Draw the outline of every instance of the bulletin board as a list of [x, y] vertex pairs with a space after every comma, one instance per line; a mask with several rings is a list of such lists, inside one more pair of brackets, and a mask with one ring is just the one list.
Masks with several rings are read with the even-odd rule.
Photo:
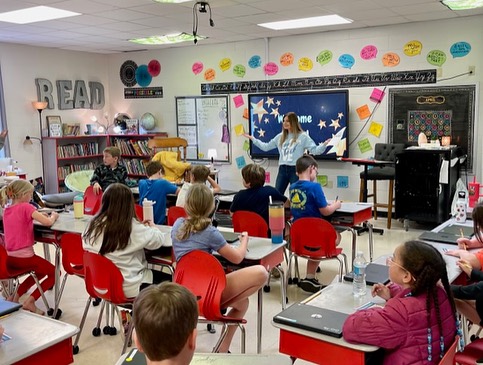
[[459, 86], [424, 87], [410, 88], [389, 88], [389, 124], [389, 143], [417, 143], [417, 137], [422, 131], [427, 136], [428, 140], [439, 139], [443, 136], [451, 136], [451, 144], [462, 148], [462, 154], [467, 154], [467, 166], [468, 172], [473, 172], [473, 158], [475, 114], [475, 103], [476, 85], [463, 85]]
[[229, 100], [227, 95], [214, 95], [212, 96], [192, 96], [176, 97], [176, 107], [177, 131], [178, 137], [186, 139], [188, 143], [187, 152], [187, 159], [191, 161], [211, 162], [211, 156], [215, 153], [214, 162], [231, 163], [230, 141]]

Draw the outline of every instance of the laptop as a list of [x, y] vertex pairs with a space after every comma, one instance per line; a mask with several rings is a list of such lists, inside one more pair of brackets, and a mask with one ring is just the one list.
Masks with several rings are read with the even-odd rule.
[[469, 238], [473, 235], [473, 227], [455, 224], [453, 224], [444, 228], [438, 232], [434, 232], [430, 231], [424, 232], [419, 236], [419, 239], [427, 241], [432, 241], [442, 243], [453, 244], [457, 245], [457, 239], [461, 237], [461, 231], [464, 237]]
[[333, 337], [340, 338], [342, 337], [342, 328], [348, 314], [339, 312], [302, 303], [296, 303], [273, 317], [274, 322], [306, 330], [315, 332]]
[[22, 308], [22, 304], [17, 303], [4, 300], [0, 300], [0, 317], [1, 317], [16, 311]]
[[228, 244], [229, 243], [233, 243], [239, 240], [239, 233], [229, 232], [224, 231], [220, 231], [220, 232]]
[[[387, 284], [389, 281], [389, 267], [386, 265], [382, 265], [373, 263], [369, 263], [366, 268], [366, 283], [369, 285], [373, 285], [378, 283]], [[353, 272], [344, 275], [344, 280], [352, 282], [353, 280]]]

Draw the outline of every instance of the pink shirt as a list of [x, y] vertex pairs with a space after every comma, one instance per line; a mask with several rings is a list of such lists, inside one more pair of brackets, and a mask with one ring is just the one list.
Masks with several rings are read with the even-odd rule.
[[32, 205], [28, 203], [19, 203], [5, 208], [3, 218], [5, 237], [6, 245], [6, 249], [9, 256], [22, 257], [30, 257], [34, 255], [33, 245], [34, 241], [33, 220], [32, 215], [36, 208]]

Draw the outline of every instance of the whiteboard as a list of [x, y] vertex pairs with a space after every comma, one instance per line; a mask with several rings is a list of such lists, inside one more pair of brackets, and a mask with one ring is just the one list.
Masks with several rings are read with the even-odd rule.
[[194, 96], [176, 97], [177, 129], [178, 136], [187, 140], [189, 153], [187, 159], [193, 161], [210, 162], [209, 153], [209, 149], [211, 154], [216, 150], [216, 155], [215, 162], [231, 162], [230, 130], [229, 113], [229, 98], [225, 95], [223, 96], [218, 95], [214, 96]]

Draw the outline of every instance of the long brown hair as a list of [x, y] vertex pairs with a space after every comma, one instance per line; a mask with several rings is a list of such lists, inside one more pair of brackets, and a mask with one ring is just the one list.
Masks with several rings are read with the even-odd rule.
[[209, 216], [214, 207], [214, 199], [213, 194], [207, 186], [203, 184], [196, 183], [190, 187], [187, 193], [185, 203], [185, 209], [188, 216], [184, 221], [176, 234], [176, 238], [181, 241], [186, 240], [193, 233], [202, 231], [208, 227], [211, 223]]
[[83, 236], [86, 241], [92, 245], [102, 234], [102, 244], [99, 253], [102, 255], [118, 250], [122, 250], [128, 245], [132, 229], [132, 219], [139, 221], [135, 213], [134, 198], [130, 189], [125, 185], [118, 183], [114, 183], [107, 188], [102, 196], [101, 209], [90, 222]]
[[299, 134], [303, 132], [303, 131], [299, 122], [298, 117], [294, 112], [290, 112], [286, 114], [285, 113], [284, 119], [287, 118], [290, 124], [290, 128], [291, 129], [287, 130], [284, 128], [282, 128], [282, 136], [280, 140], [280, 145], [281, 147], [288, 137], [288, 135], [290, 132], [294, 134], [292, 141], [293, 142], [295, 142]]
[[479, 242], [483, 244], [483, 235], [482, 231], [483, 227], [483, 202], [479, 202], [474, 208], [472, 213], [472, 217], [474, 229], [474, 234]]

